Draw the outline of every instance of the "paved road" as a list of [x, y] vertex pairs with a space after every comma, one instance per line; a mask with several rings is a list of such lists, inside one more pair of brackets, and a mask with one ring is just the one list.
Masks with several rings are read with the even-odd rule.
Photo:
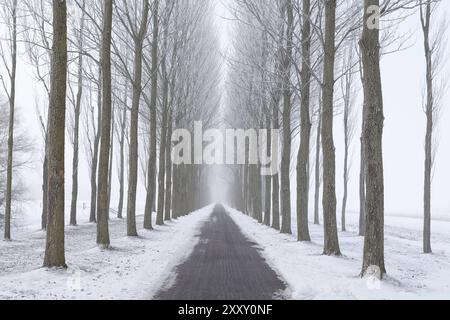
[[222, 206], [216, 206], [210, 220], [201, 228], [200, 241], [189, 258], [175, 269], [177, 277], [172, 287], [163, 289], [156, 295], [156, 299], [164, 300], [266, 300], [283, 298], [282, 294], [286, 287], [284, 283], [268, 265], [254, 246], [241, 232], [236, 224], [226, 213]]

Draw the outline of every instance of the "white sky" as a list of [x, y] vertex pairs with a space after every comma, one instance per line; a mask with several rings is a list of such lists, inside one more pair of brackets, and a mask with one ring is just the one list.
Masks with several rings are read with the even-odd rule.
[[[386, 212], [391, 213], [404, 213], [420, 215], [422, 211], [423, 185], [423, 177], [425, 118], [421, 105], [424, 80], [424, 62], [421, 33], [416, 31], [414, 43], [412, 47], [404, 51], [384, 57], [382, 63], [382, 72], [385, 108], [384, 156], [385, 170], [385, 193]], [[434, 215], [450, 217], [450, 126], [450, 94], [443, 99], [439, 131], [440, 144], [437, 155], [432, 195], [432, 206]], [[34, 95], [37, 89], [30, 67], [23, 64], [22, 58], [19, 65], [17, 102], [21, 109], [20, 114], [28, 131], [36, 137], [36, 147], [39, 151], [36, 158], [41, 159], [42, 141], [34, 105]], [[359, 133], [357, 133], [353, 142], [352, 155], [353, 155], [348, 204], [350, 210], [357, 210], [359, 206], [358, 189], [359, 149]], [[340, 208], [340, 200], [342, 196], [342, 167], [343, 157], [342, 118], [338, 116], [335, 120], [335, 143], [337, 151], [337, 186], [338, 208]], [[24, 173], [25, 181], [30, 187], [30, 199], [40, 199], [41, 185], [41, 163], [36, 161], [34, 168]], [[79, 195], [80, 201], [89, 202], [90, 188], [84, 147], [81, 147], [79, 181], [80, 186]], [[220, 18], [226, 14], [220, 0], [217, 10], [217, 22], [223, 51], [229, 46], [229, 22]], [[72, 154], [71, 145], [67, 143], [66, 161], [67, 201], [70, 201], [71, 171], [71, 160]], [[400, 29], [408, 29], [413, 28], [419, 31], [419, 21], [417, 15], [408, 19]], [[450, 12], [450, 1], [443, 1], [441, 9]], [[447, 65], [446, 73], [450, 75], [450, 69]], [[117, 177], [115, 165], [113, 175]], [[112, 191], [117, 190], [117, 182]], [[359, 108], [360, 103], [358, 101], [355, 107]], [[116, 202], [113, 194], [113, 205]], [[138, 188], [143, 189], [141, 183]], [[450, 56], [449, 50], [446, 56]], [[293, 195], [296, 189], [292, 189]]]

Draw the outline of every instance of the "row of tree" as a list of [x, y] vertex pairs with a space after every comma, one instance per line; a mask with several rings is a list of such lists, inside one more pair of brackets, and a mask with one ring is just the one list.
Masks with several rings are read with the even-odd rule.
[[[341, 213], [341, 227], [345, 232], [349, 173], [349, 149], [357, 127], [356, 115], [361, 114], [360, 216], [359, 229], [360, 235], [365, 237], [362, 275], [366, 274], [369, 267], [378, 266], [382, 276], [386, 272], [384, 258], [384, 190], [382, 145], [384, 116], [380, 60], [383, 54], [401, 49], [408, 35], [395, 33], [399, 25], [418, 10], [423, 31], [426, 62], [426, 97], [424, 105], [427, 121], [425, 157], [424, 204], [424, 252], [430, 253], [431, 177], [433, 162], [433, 133], [436, 115], [439, 106], [438, 95], [443, 89], [434, 86], [442, 59], [442, 28], [433, 21], [439, 1], [414, 1], [406, 0], [390, 1], [368, 0], [363, 1], [277, 0], [237, 0], [229, 7], [236, 22], [233, 50], [231, 54], [228, 82], [230, 112], [226, 118], [232, 125], [247, 128], [282, 128], [281, 170], [279, 175], [261, 177], [259, 165], [245, 165], [235, 170], [233, 202], [236, 206], [259, 221], [284, 233], [291, 233], [291, 211], [297, 212], [297, 235], [299, 241], [311, 241], [308, 227], [310, 188], [314, 175], [314, 223], [319, 224], [319, 202], [321, 185], [324, 234], [324, 255], [341, 255], [338, 235], [336, 189], [336, 161], [333, 130], [335, 116], [342, 113], [344, 133], [344, 190]], [[291, 175], [294, 162], [296, 166], [296, 208], [291, 210]], [[356, 111], [355, 104], [358, 97], [356, 78], [360, 78], [363, 95], [361, 112]], [[293, 150], [292, 145], [297, 141], [299, 149]]]
[[[66, 266], [64, 238], [65, 218], [65, 150], [66, 134], [73, 148], [70, 212], [70, 225], [77, 225], [79, 165], [83, 145], [90, 172], [91, 193], [90, 222], [97, 222], [97, 243], [104, 248], [110, 248], [108, 222], [112, 211], [121, 219], [126, 213], [128, 236], [137, 236], [136, 208], [138, 181], [142, 179], [146, 192], [144, 229], [152, 230], [152, 212], [157, 211], [156, 224], [162, 225], [168, 220], [176, 218], [205, 204], [206, 169], [199, 166], [173, 166], [171, 159], [173, 129], [193, 127], [194, 120], [201, 120], [205, 126], [213, 126], [220, 101], [219, 85], [221, 64], [213, 18], [214, 4], [207, 0], [189, 1], [167, 0], [117, 1], [76, 0], [69, 2], [57, 0], [32, 0], [28, 1], [4, 0], [2, 5], [7, 32], [1, 42], [10, 49], [3, 59], [9, 77], [3, 83], [10, 102], [8, 156], [8, 176], [6, 180], [5, 239], [11, 239], [10, 225], [13, 175], [11, 163], [15, 144], [19, 145], [20, 141], [14, 141], [14, 115], [16, 91], [29, 90], [23, 87], [16, 89], [16, 73], [18, 60], [28, 63], [42, 89], [36, 93], [36, 108], [40, 120], [45, 148], [43, 155], [43, 196], [42, 227], [47, 233], [44, 265], [48, 267]], [[110, 210], [117, 205], [111, 203], [114, 165], [116, 165], [119, 184], [117, 210]]]

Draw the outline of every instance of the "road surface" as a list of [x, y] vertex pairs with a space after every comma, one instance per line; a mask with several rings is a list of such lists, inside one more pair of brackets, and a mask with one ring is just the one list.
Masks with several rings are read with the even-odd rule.
[[177, 275], [173, 285], [169, 288], [162, 289], [156, 294], [155, 299], [160, 300], [259, 300], [282, 299], [286, 288], [285, 284], [268, 265], [255, 247], [242, 233], [237, 225], [227, 214], [224, 208], [219, 205], [215, 207], [210, 220], [204, 224], [201, 229], [199, 242], [188, 259], [176, 268], [175, 273]]

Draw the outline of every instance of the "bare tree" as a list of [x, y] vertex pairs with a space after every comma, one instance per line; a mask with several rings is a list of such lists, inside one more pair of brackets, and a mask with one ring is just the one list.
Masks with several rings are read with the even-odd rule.
[[286, 45], [283, 51], [283, 82], [283, 112], [282, 116], [283, 126], [283, 147], [281, 165], [281, 208], [282, 216], [281, 233], [291, 234], [291, 214], [290, 191], [290, 171], [291, 149], [291, 116], [292, 102], [291, 79], [291, 66], [293, 46], [294, 20], [293, 4], [291, 0], [286, 0], [284, 4], [284, 8], [286, 11]]
[[334, 86], [335, 80], [334, 74], [335, 58], [336, 6], [336, 0], [331, 0], [326, 2], [325, 7], [325, 32], [324, 55], [323, 95], [322, 126], [321, 137], [322, 135], [323, 163], [323, 193], [324, 227], [324, 254], [329, 255], [340, 255], [339, 241], [337, 232], [336, 213], [335, 173], [335, 150], [333, 138], [333, 118], [334, 114], [333, 107]]
[[422, 30], [424, 38], [424, 49], [426, 65], [426, 97], [424, 105], [424, 109], [426, 116], [425, 154], [424, 177], [424, 217], [423, 240], [423, 249], [424, 253], [432, 253], [431, 242], [431, 195], [432, 173], [434, 161], [434, 152], [436, 147], [433, 140], [439, 109], [441, 89], [437, 87], [436, 82], [437, 74], [441, 68], [442, 64], [442, 49], [446, 44], [443, 38], [446, 30], [446, 26], [445, 21], [437, 30], [433, 30], [433, 20], [440, 1], [424, 0], [420, 0], [420, 18]]
[[[136, 200], [138, 165], [138, 132], [139, 118], [140, 100], [142, 92], [142, 78], [143, 52], [144, 40], [147, 34], [148, 24], [149, 4], [149, 0], [144, 0], [142, 4], [142, 14], [140, 23], [131, 17], [130, 3], [126, 1], [122, 1], [122, 8], [116, 7], [119, 11], [118, 16], [128, 35], [132, 38], [134, 46], [134, 70], [132, 77], [130, 72], [127, 72], [132, 81], [133, 90], [131, 111], [130, 118], [130, 130], [129, 165], [128, 188], [127, 213], [127, 236], [137, 236], [136, 219]], [[134, 10], [137, 10], [137, 3]]]
[[98, 71], [98, 64], [93, 62], [93, 60], [88, 60], [86, 63], [87, 70], [86, 75], [92, 86], [88, 87], [88, 91], [86, 95], [87, 101], [86, 112], [84, 113], [85, 119], [83, 123], [85, 131], [85, 147], [87, 160], [89, 168], [90, 194], [90, 209], [89, 222], [94, 223], [97, 221], [96, 213], [97, 191], [97, 178], [98, 158], [100, 143], [101, 117], [101, 108], [102, 104], [101, 93], [101, 81], [97, 80], [95, 74], [101, 77], [101, 71]]
[[322, 183], [321, 174], [321, 126], [322, 122], [321, 107], [321, 102], [319, 102], [318, 114], [318, 118], [316, 126], [316, 133], [315, 156], [315, 176], [314, 211], [314, 224], [319, 225], [320, 223], [319, 213], [319, 209], [320, 187]]
[[128, 93], [128, 83], [125, 79], [124, 96], [122, 109], [120, 112], [119, 117], [116, 117], [116, 121], [117, 123], [116, 128], [116, 132], [118, 137], [119, 143], [119, 166], [118, 170], [119, 184], [119, 196], [117, 217], [122, 220], [123, 216], [124, 195], [125, 191], [125, 153], [126, 133], [127, 125]]
[[[153, 36], [151, 50], [151, 66], [150, 70], [151, 84], [151, 96], [149, 105], [150, 117], [150, 137], [149, 156], [147, 172], [147, 191], [145, 208], [144, 225], [144, 229], [152, 229], [152, 213], [155, 202], [156, 186], [156, 170], [157, 148], [157, 105], [158, 83], [158, 52], [159, 30], [159, 0], [156, 0], [153, 5], [152, 20], [153, 18], [153, 31], [152, 29]], [[156, 225], [160, 225], [164, 224], [163, 217], [160, 215]]]
[[7, 58], [2, 44], [0, 44], [0, 51], [4, 66], [8, 75], [9, 87], [3, 76], [0, 76], [1, 82], [8, 98], [9, 104], [8, 148], [7, 169], [5, 205], [5, 217], [4, 240], [11, 240], [11, 213], [12, 191], [13, 158], [14, 144], [14, 133], [15, 111], [16, 87], [17, 57], [17, 27], [18, 5], [17, 0], [10, 0], [5, 2], [1, 5], [1, 9], [8, 28], [9, 38], [8, 36], [9, 47], [8, 49], [10, 60], [9, 62]]
[[[361, 133], [360, 142], [360, 160], [359, 183], [359, 201], [360, 205], [359, 216], [359, 236], [365, 236], [365, 205], [366, 193], [365, 170], [364, 136]], [[364, 85], [363, 73], [362, 68], [362, 58], [359, 54], [359, 68], [361, 83]], [[365, 109], [363, 104], [362, 121], [361, 120], [362, 128], [364, 128], [364, 123], [365, 119], [364, 112]]]
[[67, 59], [67, 12], [66, 1], [62, 0], [53, 0], [53, 35], [50, 101], [48, 116], [48, 141], [47, 145], [48, 167], [48, 212], [46, 246], [44, 261], [44, 267], [66, 267], [64, 247], [64, 190], [65, 186], [64, 181], [65, 121], [66, 103]]
[[93, 223], [97, 222], [97, 211], [96, 213], [97, 205], [98, 193], [97, 182], [97, 174], [99, 166], [99, 160], [98, 162], [99, 155], [101, 132], [102, 108], [102, 72], [101, 67], [102, 66], [98, 65], [98, 80], [95, 80], [94, 82], [96, 86], [97, 96], [96, 106], [97, 110], [96, 116], [92, 112], [93, 135], [93, 139], [92, 143], [93, 145], [91, 157], [92, 157], [91, 161], [90, 170], [91, 168], [90, 177], [91, 190], [90, 209], [90, 215], [89, 222]]
[[[163, 20], [163, 40], [161, 58], [162, 97], [160, 133], [159, 163], [158, 178], [158, 190], [157, 213], [157, 224], [162, 225], [168, 216], [164, 214], [166, 187], [165, 178], [166, 180], [166, 163], [168, 160], [166, 153], [167, 143], [170, 138], [168, 135], [169, 107], [169, 92], [170, 79], [169, 77], [167, 56], [168, 56], [169, 25], [172, 9], [166, 7], [164, 11], [169, 12]], [[168, 2], [166, 6], [173, 6], [173, 2]]]
[[44, 148], [42, 175], [42, 202], [41, 227], [44, 231], [47, 226], [47, 220], [48, 198], [47, 194], [48, 190], [48, 160], [46, 152], [47, 136], [47, 125], [46, 121], [48, 105], [50, 101], [50, 66], [52, 58], [51, 38], [52, 20], [52, 1], [48, 0], [32, 0], [24, 2], [26, 12], [25, 20], [28, 27], [24, 29], [24, 40], [28, 59], [34, 69], [34, 75], [36, 79], [42, 86], [45, 91], [46, 95], [42, 102], [36, 99], [36, 110], [42, 130], [42, 135], [45, 147]]
[[[107, 215], [108, 220], [110, 220], [111, 204], [111, 200], [113, 177], [112, 173], [113, 171], [114, 156], [115, 134], [114, 135], [115, 117], [116, 101], [112, 100], [111, 123], [110, 143], [109, 162], [108, 183], [108, 192], [107, 190], [108, 197], [107, 206], [108, 210]], [[116, 86], [114, 86], [115, 90]]]
[[297, 163], [297, 235], [298, 241], [311, 241], [308, 224], [309, 198], [309, 172], [308, 168], [309, 163], [311, 132], [310, 104], [311, 82], [311, 5], [310, 0], [303, 0], [303, 14], [302, 37], [301, 43], [302, 47], [302, 57], [301, 84], [301, 98], [300, 125], [301, 129], [300, 144]]
[[[99, 164], [99, 159], [101, 132], [102, 108], [102, 68], [100, 62], [100, 49], [102, 41], [102, 25], [98, 22], [103, 20], [103, 13], [102, 2], [90, 0], [74, 0], [75, 3], [83, 15], [87, 18], [83, 26], [84, 30], [83, 37], [83, 56], [89, 58], [85, 61], [83, 69], [86, 82], [85, 86], [89, 94], [88, 102], [89, 110], [85, 115], [87, 120], [84, 123], [86, 136], [85, 143], [86, 154], [88, 158], [91, 191], [90, 194], [90, 212], [89, 221], [93, 223], [97, 222], [97, 200], [98, 196], [97, 179]], [[96, 100], [94, 105], [94, 94]]]
[[380, 61], [380, 53], [379, 28], [373, 25], [373, 16], [375, 8], [379, 8], [380, 0], [364, 0], [364, 19], [362, 35], [360, 43], [362, 58], [364, 87], [364, 125], [363, 132], [365, 161], [366, 191], [365, 214], [366, 214], [364, 250], [363, 258], [362, 275], [365, 275], [370, 266], [379, 268], [381, 278], [386, 272], [384, 258], [384, 189], [383, 166], [382, 141], [384, 117], [383, 112], [383, 100], [381, 80]]
[[342, 202], [341, 221], [341, 225], [342, 231], [346, 231], [346, 215], [348, 192], [348, 187], [350, 166], [349, 153], [355, 130], [354, 107], [354, 98], [355, 94], [353, 89], [354, 57], [354, 52], [353, 43], [350, 42], [343, 58], [343, 75], [341, 79], [341, 89], [343, 108], [344, 147], [344, 161], [343, 176], [344, 190]]
[[165, 221], [171, 220], [172, 216], [171, 212], [172, 198], [172, 187], [173, 167], [171, 159], [172, 153], [172, 144], [171, 140], [173, 131], [173, 126], [172, 109], [169, 114], [168, 123], [167, 136], [166, 159], [166, 169], [165, 200], [164, 210], [165, 210]]
[[98, 189], [97, 212], [98, 223], [97, 224], [97, 244], [105, 248], [110, 246], [108, 223], [109, 209], [108, 201], [109, 165], [110, 150], [111, 144], [112, 97], [111, 62], [112, 21], [113, 11], [113, 0], [104, 0], [102, 41], [101, 55], [102, 79], [102, 110], [101, 133], [101, 140], [98, 176]]
[[85, 1], [82, 1], [82, 6], [79, 27], [77, 34], [78, 65], [77, 72], [77, 91], [76, 96], [69, 81], [70, 96], [69, 99], [73, 106], [73, 129], [71, 135], [71, 139], [73, 146], [72, 176], [72, 191], [70, 217], [70, 225], [75, 226], [77, 225], [77, 210], [78, 188], [78, 177], [79, 155], [79, 136], [81, 108], [83, 92], [83, 57], [84, 59], [83, 50], [84, 46], [83, 39], [84, 41], [85, 9]]

